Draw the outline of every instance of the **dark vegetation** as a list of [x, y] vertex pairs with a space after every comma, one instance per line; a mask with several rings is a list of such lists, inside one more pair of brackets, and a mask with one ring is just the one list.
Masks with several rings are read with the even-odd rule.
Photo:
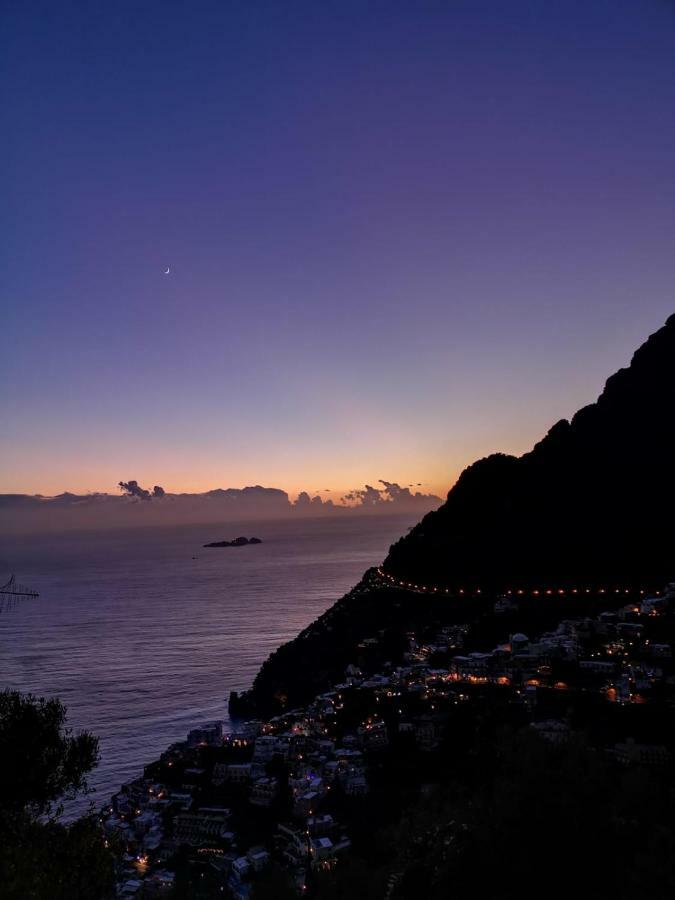
[[[374, 573], [369, 570], [360, 584], [290, 642], [278, 648], [264, 664], [257, 676], [251, 691], [240, 697], [235, 694], [230, 698], [230, 711], [233, 716], [272, 715], [307, 702], [334, 683], [343, 680], [346, 666], [351, 663], [358, 665], [366, 661], [374, 665], [399, 658], [406, 645], [406, 632], [436, 623], [441, 624], [464, 622], [478, 614], [486, 605], [467, 600], [450, 603], [444, 598], [425, 598], [423, 603], [417, 595], [374, 585]], [[359, 648], [362, 639], [377, 635], [377, 645]]]
[[58, 821], [63, 801], [87, 790], [86, 775], [96, 765], [98, 758], [98, 740], [89, 733], [72, 734], [66, 726], [66, 709], [57, 699], [46, 700], [5, 690], [0, 695], [0, 866], [0, 896], [5, 900], [93, 900], [112, 896], [114, 884], [113, 860], [93, 816], [83, 818], [70, 825], [63, 825]]
[[[410, 732], [396, 732], [396, 707], [402, 702], [354, 689], [342, 693], [345, 704], [337, 720], [338, 731], [350, 730], [377, 706], [377, 716], [387, 723], [391, 742], [385, 749], [366, 751], [370, 793], [358, 799], [334, 791], [321, 806], [345, 825], [353, 844], [350, 853], [328, 873], [310, 872], [307, 896], [323, 900], [383, 898], [402, 900], [470, 895], [489, 900], [571, 896], [614, 897], [620, 900], [667, 900], [675, 889], [675, 834], [673, 814], [675, 776], [672, 751], [668, 762], [654, 766], [624, 766], [602, 747], [629, 734], [673, 747], [673, 709], [596, 702], [586, 691], [538, 693], [537, 716], [556, 714], [567, 719], [573, 731], [568, 741], [556, 745], [540, 738], [527, 726], [532, 714], [507, 690], [494, 685], [460, 685], [457, 689], [466, 699], [456, 704], [451, 697], [434, 701], [444, 722], [442, 739], [435, 749], [421, 749]], [[269, 896], [282, 877], [279, 872], [255, 885], [258, 896]], [[405, 700], [407, 719], [420, 713], [410, 695]]]
[[395, 810], [391, 801], [386, 804], [387, 819], [374, 813], [383, 795], [382, 791], [363, 806], [352, 859], [315, 884], [315, 896], [323, 899], [383, 897], [383, 885], [392, 884], [391, 900], [438, 900], [452, 896], [474, 896], [488, 899], [578, 896], [612, 897], [621, 900], [665, 900], [675, 892], [675, 832], [672, 824], [674, 772], [667, 770], [626, 769], [578, 737], [565, 745], [552, 745], [527, 732], [499, 725], [499, 718], [483, 708], [479, 717], [461, 732], [449, 735], [436, 760], [411, 760], [406, 770], [402, 751], [393, 754], [397, 770], [381, 773], [385, 785], [407, 783], [411, 794], [416, 787], [416, 800]]
[[233, 716], [271, 716], [308, 702], [317, 694], [344, 679], [346, 666], [352, 664], [369, 671], [381, 671], [387, 662], [398, 664], [408, 644], [407, 635], [413, 633], [420, 639], [431, 636], [442, 627], [463, 624], [471, 625], [464, 647], [464, 652], [481, 651], [508, 640], [508, 635], [519, 631], [534, 634], [553, 628], [562, 618], [595, 614], [625, 602], [623, 593], [588, 596], [557, 595], [519, 598], [518, 611], [497, 617], [493, 611], [496, 594], [487, 593], [467, 598], [425, 595], [383, 586], [376, 579], [374, 570], [370, 570], [360, 584], [294, 639], [276, 650], [263, 665], [250, 690], [241, 696], [234, 694], [230, 697], [230, 711]]

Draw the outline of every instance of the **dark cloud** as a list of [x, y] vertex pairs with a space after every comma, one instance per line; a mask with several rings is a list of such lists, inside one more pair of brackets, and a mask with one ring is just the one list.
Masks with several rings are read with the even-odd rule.
[[359, 498], [361, 505], [365, 507], [377, 507], [388, 501], [382, 496], [382, 494], [380, 490], [370, 485], [366, 484], [364, 489], [355, 492]]
[[342, 498], [345, 503], [353, 504], [358, 508], [364, 508], [372, 510], [389, 510], [393, 508], [419, 508], [423, 506], [429, 508], [442, 502], [440, 498], [430, 494], [429, 495], [418, 492], [413, 493], [409, 490], [413, 485], [402, 487], [397, 483], [379, 479], [382, 488], [376, 488], [370, 485], [365, 485], [363, 489], [356, 489], [351, 491]]
[[158, 485], [153, 486], [152, 492], [141, 487], [136, 480], [131, 480], [127, 482], [119, 481], [118, 486], [125, 495], [143, 500], [149, 500], [153, 498], [163, 498], [166, 494], [164, 488]]
[[383, 497], [381, 492], [370, 485], [365, 485], [363, 489], [355, 489], [346, 494], [342, 499], [348, 503], [352, 503], [359, 507], [373, 508], [382, 505], [387, 502]]
[[318, 494], [312, 497], [305, 491], [301, 491], [293, 505], [296, 508], [300, 510], [314, 509], [325, 505]]
[[119, 481], [118, 486], [122, 492], [131, 497], [135, 497], [142, 500], [149, 500], [151, 495], [149, 491], [140, 487], [140, 486], [136, 480], [131, 480], [127, 482]]
[[302, 491], [293, 503], [284, 490], [256, 485], [240, 488], [216, 489], [203, 493], [168, 494], [159, 484], [148, 491], [133, 479], [118, 483], [121, 494], [80, 494], [64, 493], [54, 496], [0, 495], [0, 533], [50, 529], [76, 528], [144, 524], [173, 524], [275, 519], [297, 516], [317, 517], [326, 515], [408, 513], [423, 514], [440, 505], [440, 498], [421, 493], [414, 493], [394, 482], [380, 481], [380, 488], [369, 484], [349, 492], [338, 502]]

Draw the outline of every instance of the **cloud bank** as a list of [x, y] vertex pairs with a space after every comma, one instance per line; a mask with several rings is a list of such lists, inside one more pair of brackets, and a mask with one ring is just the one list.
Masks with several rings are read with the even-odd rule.
[[430, 501], [434, 501], [434, 505], [438, 505], [440, 498], [419, 492], [412, 493], [409, 488], [414, 486], [402, 487], [397, 483], [379, 479], [378, 483], [382, 485], [382, 488], [376, 488], [370, 485], [365, 485], [363, 489], [356, 489], [346, 494], [342, 500], [357, 508], [379, 511], [388, 511], [401, 508], [412, 509], [423, 508], [428, 511]]
[[431, 494], [414, 493], [394, 482], [380, 480], [381, 489], [367, 485], [349, 492], [338, 502], [302, 491], [293, 502], [284, 490], [257, 485], [241, 488], [219, 488], [203, 493], [170, 493], [157, 484], [151, 489], [142, 487], [136, 479], [118, 482], [119, 494], [98, 493], [79, 495], [66, 492], [52, 497], [37, 495], [8, 494], [0, 495], [0, 532], [9, 533], [76, 528], [98, 528], [148, 525], [201, 523], [325, 516], [343, 516], [347, 514], [388, 514], [413, 512], [421, 515], [441, 504], [441, 499]]

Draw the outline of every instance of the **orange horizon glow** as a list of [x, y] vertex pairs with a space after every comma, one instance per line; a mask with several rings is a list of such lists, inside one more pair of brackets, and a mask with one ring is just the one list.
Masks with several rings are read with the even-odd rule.
[[[269, 434], [261, 441], [244, 440], [235, 454], [226, 451], [219, 436], [207, 447], [168, 445], [161, 435], [120, 435], [113, 444], [105, 434], [91, 439], [89, 445], [78, 452], [70, 442], [60, 446], [55, 441], [46, 453], [44, 442], [29, 443], [20, 454], [16, 452], [0, 483], [0, 493], [53, 496], [66, 492], [80, 495], [96, 493], [117, 494], [120, 480], [134, 479], [146, 489], [160, 484], [169, 494], [202, 493], [219, 488], [240, 488], [256, 485], [284, 490], [292, 500], [302, 491], [338, 502], [345, 494], [368, 485], [380, 488], [379, 478], [398, 484], [414, 493], [433, 494], [443, 499], [465, 467], [495, 451], [520, 455], [530, 449], [550, 422], [535, 422], [523, 433], [497, 419], [461, 428], [461, 452], [451, 445], [444, 428], [421, 429], [419, 434], [401, 436], [392, 422], [381, 424], [377, 435], [363, 422], [355, 423], [357, 436], [350, 441], [334, 432], [330, 439], [299, 448], [293, 443], [278, 444], [277, 458], [271, 458]], [[223, 457], [238, 457], [224, 465]]]
[[[258, 485], [267, 488], [279, 489], [287, 493], [291, 502], [295, 501], [300, 493], [305, 492], [312, 496], [320, 495], [323, 501], [330, 499], [335, 503], [341, 503], [343, 497], [354, 490], [363, 488], [367, 484], [377, 488], [383, 487], [376, 479], [366, 478], [359, 483], [354, 482], [348, 487], [326, 489], [276, 483], [270, 480], [256, 479], [234, 483], [230, 483], [223, 480], [215, 483], [201, 480], [185, 483], [173, 484], [161, 479], [145, 478], [138, 477], [138, 481], [141, 486], [151, 489], [155, 484], [159, 484], [170, 494], [202, 494], [215, 489], [238, 489]], [[22, 494], [49, 498], [64, 493], [80, 495], [100, 494], [115, 495], [120, 494], [117, 482], [102, 488], [95, 488], [68, 483], [57, 487], [53, 485], [26, 489], [25, 485], [17, 486], [0, 482], [0, 494]], [[418, 492], [437, 496], [443, 501], [456, 478], [451, 483], [440, 484], [422, 483], [421, 487], [417, 483], [391, 478], [385, 480], [397, 483], [402, 487], [407, 487], [414, 494]], [[347, 500], [345, 505], [351, 505]]]

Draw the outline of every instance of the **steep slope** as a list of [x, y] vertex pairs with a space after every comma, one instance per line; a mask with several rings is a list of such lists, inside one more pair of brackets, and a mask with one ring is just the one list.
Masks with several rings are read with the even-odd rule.
[[412, 532], [392, 547], [384, 566], [389, 572], [429, 583], [479, 585], [497, 589], [546, 583], [597, 582], [623, 583], [672, 576], [675, 557], [675, 417], [675, 315], [635, 353], [630, 366], [611, 376], [597, 402], [580, 410], [569, 423], [562, 419], [532, 451], [519, 458], [497, 455], [479, 461], [465, 470], [440, 509], [427, 515]]
[[611, 376], [597, 402], [580, 410], [569, 423], [562, 419], [530, 452], [519, 458], [496, 453], [467, 467], [439, 510], [431, 513], [391, 548], [383, 568], [398, 580], [450, 589], [451, 597], [397, 590], [371, 570], [360, 584], [295, 639], [277, 650], [264, 664], [250, 691], [230, 705], [233, 713], [271, 712], [304, 701], [343, 675], [346, 664], [360, 661], [359, 642], [377, 633], [382, 659], [395, 659], [397, 642], [407, 629], [416, 630], [433, 621], [445, 623], [491, 614], [490, 597], [504, 590], [523, 588], [624, 587], [655, 588], [675, 577], [675, 318], [675, 315], [636, 352], [629, 367]]

